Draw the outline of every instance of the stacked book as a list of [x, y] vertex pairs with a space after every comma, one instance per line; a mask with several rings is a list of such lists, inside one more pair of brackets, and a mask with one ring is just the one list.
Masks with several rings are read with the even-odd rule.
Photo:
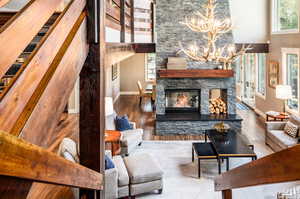
[[168, 57], [167, 68], [168, 69], [186, 69], [187, 65], [186, 59], [182, 57]]

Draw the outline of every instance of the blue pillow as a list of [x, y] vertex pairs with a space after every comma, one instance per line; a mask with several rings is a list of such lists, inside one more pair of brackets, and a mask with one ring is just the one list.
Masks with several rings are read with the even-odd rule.
[[106, 155], [105, 156], [105, 170], [115, 168], [115, 166], [112, 160]]
[[120, 131], [131, 130], [133, 129], [133, 125], [131, 125], [128, 119], [127, 115], [123, 115], [125, 116], [117, 116], [115, 121], [116, 125], [116, 130]]

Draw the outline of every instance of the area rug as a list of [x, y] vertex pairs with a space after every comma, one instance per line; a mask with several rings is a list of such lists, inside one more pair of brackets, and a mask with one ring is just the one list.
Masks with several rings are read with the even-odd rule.
[[[160, 195], [155, 192], [137, 196], [137, 198], [146, 199], [217, 199], [221, 199], [221, 192], [214, 192], [214, 177], [218, 176], [217, 164], [217, 160], [205, 160], [201, 161], [201, 178], [199, 179], [197, 175], [197, 160], [193, 163], [191, 159], [192, 141], [144, 141], [141, 147], [140, 147], [133, 153], [148, 153], [155, 157], [155, 158], [161, 166], [164, 172], [164, 186], [163, 193]], [[235, 190], [233, 192], [233, 198], [240, 199], [275, 199], [278, 191], [291, 186], [291, 185], [288, 186], [282, 185], [271, 185]], [[230, 161], [230, 167], [233, 168], [251, 161], [249, 158], [237, 158]], [[225, 171], [225, 161], [222, 165], [222, 170]], [[258, 156], [262, 156], [264, 155], [258, 152]]]
[[236, 105], [237, 109], [240, 110], [251, 110], [248, 106], [243, 103], [239, 102], [237, 102]]

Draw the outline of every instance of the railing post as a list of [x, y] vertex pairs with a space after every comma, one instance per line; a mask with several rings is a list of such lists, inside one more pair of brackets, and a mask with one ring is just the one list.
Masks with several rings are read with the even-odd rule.
[[232, 190], [230, 189], [228, 190], [223, 190], [222, 193], [222, 199], [232, 199]]
[[[105, 4], [105, 0], [87, 0], [88, 4], [87, 9], [89, 18], [88, 22], [89, 48], [89, 53], [82, 70], [80, 74], [80, 140], [80, 163], [85, 166], [99, 172], [104, 175], [104, 131], [105, 127], [104, 108], [104, 79], [105, 53], [106, 49], [105, 42], [105, 17], [106, 13]], [[80, 189], [80, 199], [105, 199], [104, 191], [85, 190]]]
[[125, 25], [126, 27], [125, 18], [125, 12], [126, 4], [125, 6], [126, 0], [120, 0], [120, 23], [121, 27], [120, 38], [121, 36], [120, 40], [122, 44], [123, 43], [125, 42], [125, 36], [126, 32], [124, 31], [126, 31], [125, 27], [126, 29]]
[[134, 12], [135, 14], [134, 9], [134, 0], [131, 0], [131, 42], [134, 43], [135, 41], [135, 30], [134, 19], [135, 21]]
[[151, 29], [152, 43], [156, 42], [155, 41], [155, 6], [153, 2], [151, 4]]

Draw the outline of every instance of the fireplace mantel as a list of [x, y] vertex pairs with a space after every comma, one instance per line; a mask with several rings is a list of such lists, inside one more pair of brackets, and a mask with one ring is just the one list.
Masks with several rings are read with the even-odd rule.
[[225, 70], [215, 69], [217, 70], [211, 69], [192, 69], [178, 70], [164, 69], [160, 69], [162, 70], [158, 70], [158, 77], [161, 78], [229, 78], [234, 76], [234, 71], [232, 70]]

